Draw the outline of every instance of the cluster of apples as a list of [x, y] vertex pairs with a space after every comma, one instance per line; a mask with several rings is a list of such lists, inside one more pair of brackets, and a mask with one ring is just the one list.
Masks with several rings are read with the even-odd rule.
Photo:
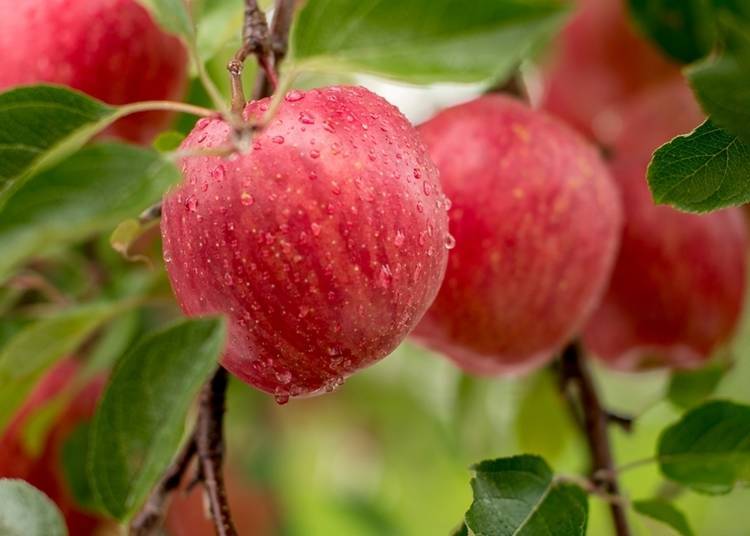
[[[451, 358], [463, 369], [478, 374], [519, 373], [536, 368], [552, 359], [566, 343], [579, 336], [590, 353], [613, 367], [636, 370], [651, 366], [684, 367], [699, 365], [730, 337], [739, 318], [744, 292], [747, 237], [741, 211], [735, 209], [695, 216], [653, 204], [644, 175], [653, 150], [669, 139], [698, 125], [703, 116], [678, 71], [632, 30], [620, 0], [581, 0], [578, 12], [555, 47], [560, 52], [545, 69], [541, 111], [506, 96], [488, 95], [444, 111], [415, 130], [396, 109], [363, 88], [333, 87], [288, 93], [268, 126], [254, 138], [251, 151], [230, 157], [198, 156], [183, 160], [184, 182], [165, 198], [162, 225], [166, 266], [176, 295], [186, 314], [224, 313], [230, 317], [230, 336], [223, 363], [235, 375], [281, 400], [335, 388], [346, 376], [386, 355], [408, 335]], [[216, 148], [230, 143], [231, 128], [220, 120], [202, 119], [182, 146], [186, 149]], [[246, 120], [261, 121], [271, 102], [263, 100], [247, 105]], [[606, 147], [612, 156], [606, 162], [597, 147]]]
[[[278, 401], [334, 389], [349, 375], [385, 356], [408, 336], [450, 357], [462, 369], [479, 374], [521, 373], [544, 365], [577, 336], [592, 355], [615, 367], [636, 371], [648, 366], [685, 367], [701, 363], [730, 338], [740, 315], [744, 294], [747, 236], [741, 212], [737, 208], [704, 215], [689, 215], [652, 203], [644, 175], [654, 148], [701, 123], [702, 114], [677, 70], [631, 29], [619, 0], [579, 0], [578, 12], [559, 39], [556, 55], [544, 69], [544, 91], [538, 109], [497, 93], [445, 110], [415, 129], [396, 108], [364, 88], [337, 86], [287, 93], [266, 126], [254, 136], [249, 149], [224, 158], [209, 150], [233, 143], [233, 129], [219, 117], [200, 119], [181, 147], [194, 153], [181, 162], [184, 181], [165, 196], [161, 226], [166, 267], [179, 304], [187, 315], [226, 314], [231, 328], [222, 364], [242, 380], [275, 396]], [[185, 52], [177, 40], [162, 33], [135, 0], [0, 0], [0, 89], [26, 83], [51, 82], [69, 85], [111, 103], [180, 98], [185, 76]], [[24, 457], [18, 429], [24, 411], [0, 442], [1, 458], [25, 460], [0, 470], [3, 476], [19, 471], [65, 506], [60, 479], [43, 458]], [[133, 116], [114, 125], [109, 134], [143, 143], [165, 126], [168, 116]], [[75, 396], [45, 448], [55, 460], [65, 431], [91, 413], [90, 394]], [[30, 406], [56, 394], [72, 365], [65, 361], [40, 384]], [[247, 121], [264, 122], [271, 100], [249, 102], [243, 114]], [[53, 483], [34, 478], [35, 470]], [[606, 161], [597, 146], [609, 149]]]

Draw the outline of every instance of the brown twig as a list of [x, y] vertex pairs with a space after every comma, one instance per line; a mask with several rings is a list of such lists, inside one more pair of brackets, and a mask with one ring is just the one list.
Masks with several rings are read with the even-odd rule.
[[[295, 4], [295, 0], [276, 0], [273, 19], [271, 24], [270, 43], [274, 73], [285, 56], [288, 50], [288, 43], [289, 33], [293, 17]], [[257, 76], [253, 93], [253, 99], [259, 99], [270, 95], [277, 84], [268, 78], [262, 69]]]
[[[580, 349], [577, 343], [571, 343], [563, 351], [560, 368], [561, 381], [565, 389], [575, 387], [579, 405], [571, 407], [583, 424], [592, 460], [592, 476], [599, 471], [614, 472], [614, 465], [607, 427], [610, 421], [610, 415], [602, 406], [592, 377], [581, 355]], [[610, 508], [617, 536], [627, 536], [631, 534], [623, 504], [619, 502], [610, 502]], [[595, 483], [601, 487], [606, 494], [613, 496], [620, 496], [618, 481], [614, 478], [603, 481], [594, 478]]]
[[197, 453], [204, 485], [207, 493], [211, 513], [218, 536], [237, 536], [231, 517], [224, 482], [222, 470], [225, 450], [223, 430], [223, 425], [228, 377], [226, 370], [220, 367], [210, 381], [204, 386], [201, 395], [198, 419], [196, 429], [196, 437]]
[[276, 83], [276, 75], [274, 69], [270, 33], [265, 13], [260, 9], [256, 0], [245, 0], [244, 27], [243, 25], [242, 45], [227, 66], [231, 79], [232, 101], [232, 111], [236, 114], [241, 114], [244, 109], [246, 102], [241, 76], [246, 58], [252, 54], [256, 55], [259, 64], [273, 82]]
[[178, 488], [186, 471], [197, 451], [195, 438], [192, 434], [176, 458], [139, 513], [130, 524], [130, 536], [149, 536], [157, 534], [163, 520], [166, 501], [170, 493]]

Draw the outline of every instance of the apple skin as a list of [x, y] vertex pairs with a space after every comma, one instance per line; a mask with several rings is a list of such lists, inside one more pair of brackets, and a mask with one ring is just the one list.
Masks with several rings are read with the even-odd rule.
[[555, 52], [549, 62], [543, 69], [543, 88], [540, 107], [565, 121], [593, 140], [608, 147], [620, 124], [621, 118], [615, 113], [619, 104], [644, 89], [680, 75], [679, 66], [671, 62], [643, 37], [639, 35], [628, 17], [626, 0], [578, 0], [576, 11], [552, 48]]
[[[230, 466], [225, 473], [225, 486], [234, 525], [239, 535], [264, 536], [271, 536], [279, 534], [278, 512], [271, 495], [237, 477], [238, 469]], [[198, 485], [189, 490], [181, 489], [172, 494], [164, 525], [167, 536], [215, 536], [215, 528], [206, 511], [203, 486]]]
[[452, 358], [462, 369], [480, 374], [523, 373], [546, 363], [583, 325], [605, 289], [618, 244], [622, 218], [619, 195], [598, 152], [572, 129], [544, 113], [532, 110], [518, 101], [501, 95], [489, 95], [443, 111], [419, 128], [440, 171], [444, 191], [451, 200], [450, 230], [456, 241], [439, 295], [415, 331], [415, 338]]
[[[277, 397], [277, 401], [334, 388], [347, 376], [389, 354], [414, 327], [435, 296], [444, 275], [448, 250], [447, 215], [437, 170], [417, 132], [396, 108], [362, 87], [333, 86], [304, 92], [293, 90], [286, 95], [269, 125], [255, 137], [249, 152], [231, 157], [195, 156], [182, 159], [183, 183], [165, 197], [161, 223], [166, 267], [177, 299], [187, 316], [224, 313], [229, 317], [229, 339], [222, 363], [231, 372], [248, 383]], [[220, 119], [201, 119], [181, 148], [195, 150], [227, 146], [231, 128]], [[244, 116], [258, 122], [270, 104], [266, 99], [248, 104]]]
[[[107, 103], [117, 105], [146, 100], [178, 100], [183, 93], [186, 76], [186, 53], [180, 41], [160, 30], [145, 9], [134, 0], [0, 0], [0, 55], [2, 62], [0, 73], [0, 91], [19, 85], [46, 83], [62, 84], [84, 92]], [[127, 117], [114, 124], [106, 133], [135, 142], [147, 142], [168, 125], [172, 115], [164, 112], [146, 112]]]
[[94, 414], [96, 403], [104, 387], [105, 381], [103, 377], [96, 378], [75, 393], [70, 402], [61, 412], [45, 438], [41, 453], [37, 457], [27, 451], [22, 439], [22, 432], [28, 420], [39, 409], [69, 388], [80, 368], [76, 359], [68, 358], [60, 361], [43, 376], [0, 438], [0, 478], [17, 478], [25, 480], [46, 494], [58, 506], [64, 517], [70, 535], [85, 536], [93, 534], [100, 528], [108, 524], [105, 520], [93, 514], [86, 512], [76, 505], [66, 486], [62, 471], [61, 452], [66, 440], [78, 425], [90, 419]]
[[653, 151], [676, 135], [690, 131], [704, 120], [688, 86], [683, 81], [674, 81], [647, 92], [623, 106], [622, 115], [626, 120], [615, 146], [611, 168], [622, 193], [625, 216], [625, 224], [621, 246], [610, 285], [600, 306], [585, 329], [583, 341], [588, 350], [611, 367], [626, 370], [637, 370], [657, 366], [672, 368], [694, 367], [709, 359], [713, 350], [728, 341], [738, 324], [745, 292], [747, 237], [746, 224], [741, 209], [732, 208], [701, 215], [684, 213], [667, 206], [655, 206], [647, 185], [646, 170]]

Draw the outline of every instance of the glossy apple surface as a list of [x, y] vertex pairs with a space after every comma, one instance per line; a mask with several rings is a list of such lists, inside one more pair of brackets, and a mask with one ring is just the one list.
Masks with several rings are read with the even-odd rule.
[[[179, 40], [161, 31], [144, 8], [136, 0], [0, 0], [0, 56], [2, 60], [0, 71], [0, 91], [19, 85], [49, 83], [66, 85], [111, 104], [124, 104], [138, 101], [179, 99], [184, 88], [186, 72], [186, 53]], [[135, 142], [147, 142], [166, 127], [171, 115], [161, 112], [147, 112], [124, 118], [111, 127], [109, 133]]]
[[629, 18], [627, 0], [577, 0], [576, 9], [571, 19], [552, 47], [551, 58], [543, 70], [543, 92], [541, 98], [541, 107], [575, 127], [589, 138], [608, 146], [620, 128], [621, 120], [617, 113], [619, 104], [644, 89], [658, 84], [667, 79], [679, 77], [679, 67], [668, 60], [638, 32]]
[[598, 152], [579, 135], [555, 119], [502, 95], [488, 95], [466, 104], [447, 109], [419, 128], [440, 171], [444, 191], [451, 200], [450, 230], [456, 242], [439, 295], [415, 332], [417, 338], [447, 355], [469, 372], [488, 374], [528, 371], [549, 360], [581, 327], [604, 290], [616, 252], [621, 226], [621, 208], [617, 191]]
[[[447, 216], [437, 171], [416, 131], [395, 107], [362, 87], [333, 87], [287, 93], [269, 126], [256, 136], [248, 152], [230, 157], [194, 156], [182, 160], [183, 182], [165, 198], [161, 223], [166, 265], [175, 295], [187, 315], [225, 313], [230, 319], [229, 341], [222, 363], [236, 376], [281, 400], [336, 387], [348, 375], [390, 353], [414, 327], [435, 296], [444, 273], [448, 251]], [[188, 152], [227, 146], [230, 139], [230, 126], [218, 119], [201, 119], [181, 147]], [[268, 109], [268, 99], [247, 104], [246, 119], [258, 121]]]
[[646, 92], [626, 104], [621, 112], [626, 121], [615, 145], [611, 168], [622, 193], [625, 212], [625, 224], [621, 248], [609, 288], [599, 309], [593, 316], [585, 332], [584, 344], [597, 356], [613, 367], [631, 370], [652, 366], [685, 367], [696, 365], [709, 358], [713, 350], [728, 341], [737, 326], [745, 293], [747, 238], [746, 226], [741, 209], [733, 208], [702, 215], [684, 213], [667, 206], [655, 206], [647, 185], [646, 170], [653, 151], [676, 135], [688, 132], [703, 122], [703, 116], [687, 85], [681, 81], [675, 81]]

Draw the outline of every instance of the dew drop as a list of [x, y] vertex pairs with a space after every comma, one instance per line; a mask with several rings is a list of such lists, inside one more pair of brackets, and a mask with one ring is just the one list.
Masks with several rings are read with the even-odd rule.
[[443, 199], [443, 204], [446, 211], [448, 211], [451, 209], [452, 205], [452, 201], [446, 196], [444, 196]]
[[210, 174], [213, 179], [217, 181], [220, 181], [224, 179], [226, 175], [226, 168], [222, 165], [221, 164], [212, 170]]
[[332, 182], [332, 193], [337, 196], [341, 194], [342, 192], [340, 185], [336, 182]]
[[444, 241], [445, 249], [450, 250], [454, 249], [456, 245], [456, 241], [454, 237], [449, 233], [445, 235]]
[[389, 288], [393, 279], [393, 275], [390, 266], [386, 264], [383, 265], [382, 264], [378, 279], [380, 286], [385, 289]]
[[199, 135], [197, 139], [197, 142], [200, 143], [204, 142], [207, 138], [207, 134], [205, 133], [203, 133]]
[[328, 120], [324, 120], [323, 123], [323, 128], [328, 132], [333, 133], [335, 130], [333, 124]]
[[363, 130], [368, 130], [369, 128], [369, 127], [366, 123], [362, 123], [362, 125], [361, 125]]
[[400, 230], [398, 230], [395, 235], [394, 240], [394, 244], [396, 247], [400, 247], [403, 245], [405, 241], [405, 237], [404, 233]]
[[286, 385], [290, 383], [292, 378], [292, 375], [290, 371], [281, 371], [276, 374], [276, 378], [279, 383], [283, 385]]
[[309, 156], [313, 159], [315, 159], [319, 158], [320, 154], [320, 151], [317, 149], [313, 149], [309, 152]]
[[189, 196], [185, 202], [185, 206], [189, 212], [194, 212], [196, 211], [198, 206], [198, 202], [196, 198], [193, 196]]
[[285, 394], [279, 394], [274, 397], [277, 404], [282, 405], [284, 405], [288, 403], [289, 399], [289, 395]]
[[430, 195], [432, 191], [432, 187], [428, 181], [424, 181], [423, 184], [423, 191], [426, 197]]
[[200, 119], [199, 119], [196, 124], [196, 130], [200, 131], [205, 129], [211, 121], [209, 118], [205, 117]]
[[304, 95], [305, 94], [300, 91], [296, 90], [291, 90], [286, 94], [285, 99], [288, 102], [296, 102], [301, 100], [304, 99]]
[[273, 137], [272, 137], [271, 141], [276, 144], [283, 144], [285, 140], [283, 136], [275, 136]]
[[419, 213], [423, 213], [424, 211], [424, 207], [421, 201], [418, 201], [416, 206], [417, 210]]
[[314, 171], [310, 171], [308, 175], [309, 180], [316, 180], [318, 177], [316, 172]]
[[314, 117], [310, 114], [306, 112], [302, 111], [299, 115], [299, 121], [304, 124], [311, 125], [315, 123], [315, 121]]
[[252, 206], [254, 203], [254, 197], [248, 192], [243, 191], [241, 194], [241, 203], [245, 206]]
[[421, 177], [421, 172], [418, 168], [414, 168], [413, 171], [413, 175], [415, 179], [420, 179]]

